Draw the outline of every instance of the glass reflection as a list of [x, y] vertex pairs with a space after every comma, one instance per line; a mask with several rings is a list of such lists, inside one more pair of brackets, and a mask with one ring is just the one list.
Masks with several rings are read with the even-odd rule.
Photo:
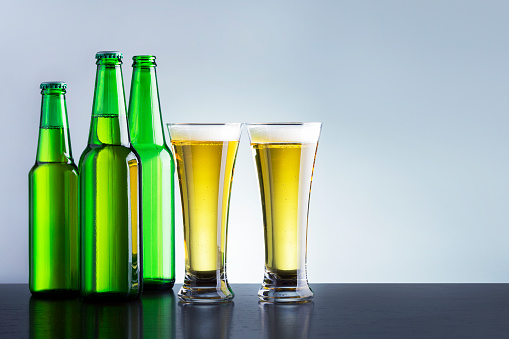
[[175, 301], [175, 297], [172, 290], [167, 292], [144, 293], [142, 296], [143, 326], [143, 332], [144, 338], [176, 338]]
[[200, 338], [229, 338], [231, 327], [231, 321], [233, 312], [234, 302], [229, 303], [219, 304], [179, 304], [179, 308], [182, 315], [183, 323], [183, 329], [184, 337], [189, 339]]
[[29, 330], [30, 338], [76, 338], [80, 336], [80, 307], [78, 298], [68, 299], [48, 299], [38, 298], [31, 296], [29, 303]]
[[82, 319], [81, 334], [82, 338], [142, 338], [142, 332], [141, 324], [142, 316], [142, 310], [140, 300], [125, 302], [107, 302], [95, 303], [81, 301], [81, 314]]
[[314, 304], [312, 301], [300, 304], [278, 304], [260, 303], [259, 307], [261, 312], [262, 329], [264, 338], [290, 338], [294, 339], [299, 338], [305, 339], [310, 337], [310, 326]]

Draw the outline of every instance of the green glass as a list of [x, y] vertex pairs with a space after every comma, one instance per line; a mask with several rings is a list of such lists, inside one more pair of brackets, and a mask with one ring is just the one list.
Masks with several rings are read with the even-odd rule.
[[41, 83], [42, 104], [38, 146], [36, 162], [29, 173], [29, 288], [32, 294], [36, 295], [61, 294], [76, 294], [79, 290], [79, 230], [78, 171], [72, 157], [70, 142], [65, 100], [66, 84], [62, 82]]
[[140, 158], [143, 167], [142, 178], [143, 242], [143, 290], [167, 290], [172, 288], [175, 280], [174, 237], [174, 161], [173, 156], [168, 147], [164, 136], [157, 84], [155, 56], [133, 56], [133, 68], [128, 116], [131, 141]]
[[92, 118], [88, 144], [81, 157], [79, 165], [80, 175], [81, 231], [81, 296], [90, 299], [132, 299], [138, 297], [142, 289], [141, 230], [140, 159], [130, 143], [125, 106], [125, 101], [121, 67], [122, 54], [118, 52], [97, 52], [97, 69]]

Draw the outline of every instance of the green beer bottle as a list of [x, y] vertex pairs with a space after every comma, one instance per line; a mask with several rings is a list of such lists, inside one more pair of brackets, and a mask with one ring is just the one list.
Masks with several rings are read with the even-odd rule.
[[138, 297], [141, 291], [142, 264], [141, 257], [141, 212], [140, 175], [141, 169], [138, 155], [131, 145], [128, 132], [123, 82], [121, 69], [122, 54], [118, 52], [97, 52], [97, 69], [92, 116], [88, 145], [82, 154], [79, 165], [80, 175], [81, 232], [81, 295], [86, 299], [133, 299]]
[[66, 84], [62, 82], [45, 82], [40, 85], [42, 97], [41, 117], [36, 162], [29, 173], [29, 288], [32, 294], [36, 295], [63, 294], [77, 294], [79, 290], [79, 230], [78, 171], [72, 157], [69, 134], [65, 100]]
[[143, 290], [157, 290], [172, 289], [175, 280], [174, 251], [174, 160], [165, 140], [161, 116], [155, 66], [155, 56], [133, 56], [133, 68], [128, 116], [131, 140], [132, 144], [140, 157], [143, 167], [142, 177], [143, 243]]

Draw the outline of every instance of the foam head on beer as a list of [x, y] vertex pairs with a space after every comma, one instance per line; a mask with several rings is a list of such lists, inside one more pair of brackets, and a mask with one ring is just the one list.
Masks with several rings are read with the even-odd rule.
[[239, 127], [241, 123], [228, 123], [224, 124], [171, 124], [169, 129], [171, 140], [176, 141], [192, 140], [195, 141], [222, 141], [239, 140], [241, 131]]
[[319, 137], [321, 128], [321, 123], [315, 122], [317, 123], [281, 123], [259, 124], [249, 124], [249, 132], [251, 143], [316, 143]]

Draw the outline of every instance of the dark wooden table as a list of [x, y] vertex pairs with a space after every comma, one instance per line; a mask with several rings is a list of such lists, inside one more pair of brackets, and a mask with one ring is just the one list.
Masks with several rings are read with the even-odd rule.
[[509, 338], [509, 284], [311, 284], [316, 296], [312, 303], [293, 305], [271, 305], [259, 303], [256, 295], [259, 286], [255, 284], [232, 284], [236, 295], [233, 303], [218, 305], [180, 305], [176, 296], [179, 286], [175, 286], [173, 293], [146, 294], [138, 301], [126, 303], [109, 303], [93, 304], [81, 302], [77, 299], [65, 300], [44, 300], [31, 298], [27, 285], [15, 284], [0, 285], [0, 338], [24, 338], [29, 337], [66, 338], [138, 338], [292, 338]]

